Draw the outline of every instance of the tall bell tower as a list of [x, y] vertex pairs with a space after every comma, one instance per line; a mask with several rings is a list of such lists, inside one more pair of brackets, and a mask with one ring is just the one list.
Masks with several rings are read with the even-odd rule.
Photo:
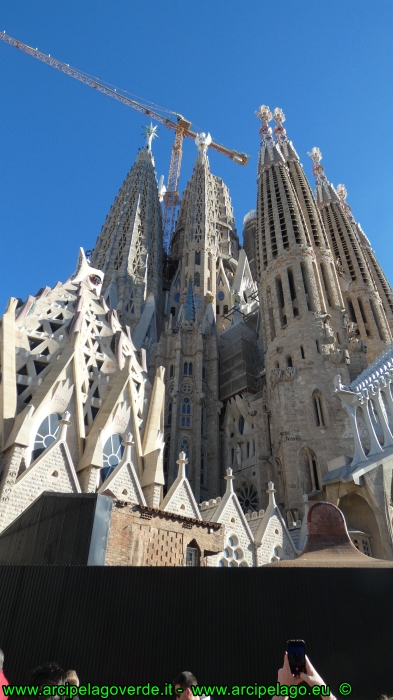
[[262, 123], [260, 130], [261, 142], [258, 165], [257, 230], [256, 255], [267, 385], [267, 396], [273, 464], [280, 501], [288, 508], [303, 509], [303, 493], [308, 493], [310, 499], [322, 498], [321, 481], [327, 470], [327, 461], [346, 449], [331, 401], [334, 376], [340, 373], [344, 381], [349, 381], [345, 345], [347, 341], [341, 294], [323, 226], [310, 189], [293, 146], [288, 140], [282, 126], [283, 116], [281, 110], [275, 110], [277, 142], [269, 125], [272, 115], [268, 107], [262, 106], [257, 114]]

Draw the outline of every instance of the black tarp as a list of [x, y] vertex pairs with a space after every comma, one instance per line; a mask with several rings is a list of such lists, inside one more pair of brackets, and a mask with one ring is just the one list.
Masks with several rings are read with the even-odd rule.
[[29, 670], [44, 661], [56, 660], [65, 667], [77, 669], [82, 683], [113, 684], [165, 683], [182, 670], [193, 670], [200, 683], [229, 684], [268, 684], [275, 681], [288, 638], [304, 638], [309, 656], [322, 676], [337, 691], [340, 682], [349, 682], [353, 688], [352, 697], [358, 700], [379, 698], [382, 692], [393, 694], [393, 665], [390, 660], [393, 628], [393, 569], [290, 569], [286, 568], [226, 569], [95, 567], [58, 567], [2, 566], [0, 570], [0, 647], [5, 651], [5, 670], [11, 682], [27, 682]]
[[17, 518], [0, 534], [0, 565], [71, 565], [104, 564], [106, 545], [109, 528], [112, 499], [98, 494], [76, 494], [44, 492]]

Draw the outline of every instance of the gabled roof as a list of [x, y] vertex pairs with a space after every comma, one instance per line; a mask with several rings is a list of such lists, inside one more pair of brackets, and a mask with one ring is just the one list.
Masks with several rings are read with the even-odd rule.
[[200, 512], [194, 496], [189, 482], [186, 476], [185, 467], [188, 462], [184, 452], [181, 452], [177, 461], [179, 467], [177, 476], [171, 487], [165, 497], [161, 505], [161, 511], [169, 512], [202, 520]]

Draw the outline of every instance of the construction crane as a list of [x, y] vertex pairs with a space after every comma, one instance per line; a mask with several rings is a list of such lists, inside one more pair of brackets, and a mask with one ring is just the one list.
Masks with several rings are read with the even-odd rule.
[[[164, 197], [163, 232], [165, 250], [169, 251], [174, 233], [176, 208], [179, 203], [179, 194], [178, 190], [182, 156], [182, 143], [184, 137], [195, 139], [198, 134], [190, 129], [191, 123], [181, 115], [167, 110], [161, 110], [175, 116], [177, 121], [168, 118], [148, 106], [134, 100], [101, 83], [87, 74], [72, 67], [21, 42], [5, 33], [0, 33], [0, 38], [3, 42], [12, 46], [79, 81], [141, 113], [175, 131], [175, 140], [172, 150], [167, 187]], [[209, 147], [213, 150], [226, 156], [242, 166], [246, 165], [249, 159], [247, 155], [225, 147], [212, 141]]]

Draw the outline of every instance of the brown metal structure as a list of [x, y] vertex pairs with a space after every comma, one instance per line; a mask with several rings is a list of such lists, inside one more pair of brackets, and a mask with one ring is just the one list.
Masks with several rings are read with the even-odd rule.
[[[168, 186], [164, 198], [164, 205], [163, 228], [165, 249], [169, 248], [174, 230], [176, 209], [179, 202], [178, 186], [180, 174], [182, 154], [182, 143], [184, 137], [195, 139], [198, 134], [190, 129], [191, 123], [181, 115], [167, 110], [161, 110], [177, 116], [177, 121], [171, 120], [148, 106], [136, 101], [101, 83], [93, 77], [33, 48], [2, 32], [0, 36], [0, 40], [22, 51], [27, 54], [85, 84], [127, 106], [132, 108], [175, 131], [175, 140], [172, 150], [168, 180]], [[211, 149], [224, 155], [241, 165], [246, 165], [249, 159], [248, 155], [227, 148], [213, 141], [210, 145]]]

